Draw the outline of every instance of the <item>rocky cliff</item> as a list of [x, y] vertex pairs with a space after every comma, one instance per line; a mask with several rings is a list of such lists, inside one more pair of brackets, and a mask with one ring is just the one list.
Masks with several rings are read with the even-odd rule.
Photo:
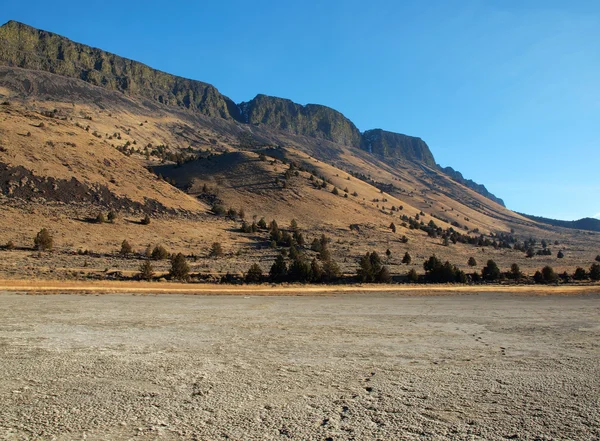
[[440, 169], [454, 180], [462, 184], [493, 201], [505, 207], [504, 201], [488, 191], [484, 185], [476, 183], [476, 182], [470, 179], [465, 179], [461, 173], [455, 170], [451, 167], [447, 167], [443, 168], [440, 166], [438, 166]]
[[217, 89], [209, 84], [179, 77], [155, 70], [143, 64], [88, 46], [74, 42], [64, 37], [12, 21], [0, 27], [0, 64], [14, 67], [51, 72], [64, 76], [83, 80], [94, 85], [154, 100], [169, 105], [175, 105], [198, 111], [204, 115], [228, 119], [239, 118], [237, 107], [233, 101], [219, 93]]
[[339, 112], [326, 106], [311, 104], [304, 106], [286, 99], [261, 95], [256, 96], [253, 100], [239, 104], [243, 121], [250, 124], [265, 125], [280, 130], [284, 130], [299, 135], [307, 136], [324, 139], [343, 145], [352, 146], [359, 146], [361, 137], [360, 132], [352, 122]]
[[388, 158], [403, 159], [412, 161], [421, 162], [430, 166], [435, 166], [435, 160], [427, 144], [420, 138], [386, 131], [379, 129], [369, 130], [364, 132], [361, 142], [361, 148], [377, 155]]

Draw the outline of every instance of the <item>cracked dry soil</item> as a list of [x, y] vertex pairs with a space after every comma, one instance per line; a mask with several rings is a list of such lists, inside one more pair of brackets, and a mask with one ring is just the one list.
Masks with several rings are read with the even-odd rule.
[[504, 294], [410, 297], [379, 294], [308, 297], [77, 295], [34, 296], [0, 293], [0, 440], [101, 440], [265, 440], [554, 439], [591, 440], [600, 438], [600, 297], [595, 295], [534, 297]]

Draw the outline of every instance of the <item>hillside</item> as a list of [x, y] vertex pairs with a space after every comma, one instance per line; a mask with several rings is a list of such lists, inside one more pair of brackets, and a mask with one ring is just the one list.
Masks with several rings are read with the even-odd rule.
[[[242, 232], [243, 221], [275, 220], [285, 231], [295, 219], [307, 242], [301, 249], [309, 259], [318, 255], [308, 245], [323, 234], [330, 238], [329, 248], [344, 274], [354, 274], [358, 258], [368, 251], [390, 252], [385, 261], [393, 275], [402, 276], [410, 269], [423, 273], [422, 261], [433, 253], [469, 272], [468, 257], [476, 257], [481, 266], [491, 257], [505, 270], [516, 261], [529, 275], [546, 263], [561, 271], [571, 270], [576, 266], [588, 267], [599, 249], [597, 235], [547, 226], [513, 212], [440, 169], [424, 140], [376, 129], [361, 133], [343, 114], [323, 106], [300, 106], [290, 101], [261, 95], [229, 112], [232, 104], [209, 85], [154, 72], [146, 75], [140, 64], [13, 22], [1, 27], [0, 37], [11, 43], [0, 50], [0, 187], [2, 204], [0, 238], [11, 257], [0, 264], [0, 274], [10, 277], [108, 278], [112, 274], [135, 275], [147, 249], [162, 244], [171, 252], [182, 252], [190, 258], [193, 272], [209, 278], [242, 273], [257, 261], [266, 273], [282, 247], [273, 245], [266, 230]], [[42, 256], [32, 252], [32, 239], [41, 228], [48, 228], [55, 237], [55, 254]], [[173, 84], [180, 84], [188, 92], [205, 86], [206, 96], [221, 97], [216, 101], [164, 99]], [[511, 249], [513, 244], [532, 238], [552, 244], [552, 252], [527, 259], [523, 251]], [[84, 53], [103, 61], [92, 68], [106, 71], [106, 79], [94, 85], [93, 75], [81, 76]], [[97, 216], [113, 211], [117, 216], [113, 223], [96, 223]], [[117, 252], [125, 239], [137, 254], [121, 256]], [[222, 243], [223, 257], [210, 256], [212, 242]], [[214, 204], [236, 211], [230, 216], [217, 215]], [[158, 273], [166, 273], [168, 261], [155, 262]], [[412, 255], [412, 263], [402, 264], [404, 253]], [[140, 222], [147, 214], [150, 225]], [[559, 249], [566, 257], [557, 261]]]

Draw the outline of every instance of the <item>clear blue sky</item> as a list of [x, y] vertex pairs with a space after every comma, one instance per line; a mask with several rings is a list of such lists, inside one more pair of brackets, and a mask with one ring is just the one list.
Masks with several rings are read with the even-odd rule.
[[261, 93], [289, 98], [300, 103], [320, 103], [335, 108], [354, 121], [360, 130], [379, 128], [421, 137], [428, 143], [438, 163], [450, 165], [504, 199], [509, 209], [566, 220], [600, 214], [600, 1], [414, 0], [241, 1], [106, 1], [98, 2], [1, 0], [0, 21], [17, 20], [140, 61], [161, 70], [210, 83], [237, 102], [248, 100]]

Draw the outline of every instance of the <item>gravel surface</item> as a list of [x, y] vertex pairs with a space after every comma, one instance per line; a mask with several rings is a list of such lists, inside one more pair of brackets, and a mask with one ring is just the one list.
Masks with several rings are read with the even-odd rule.
[[0, 439], [113, 440], [227, 440], [540, 439], [598, 440], [600, 433], [600, 296], [516, 296], [507, 294], [407, 297], [380, 294], [313, 297], [77, 295], [34, 296], [5, 293], [0, 294]]

